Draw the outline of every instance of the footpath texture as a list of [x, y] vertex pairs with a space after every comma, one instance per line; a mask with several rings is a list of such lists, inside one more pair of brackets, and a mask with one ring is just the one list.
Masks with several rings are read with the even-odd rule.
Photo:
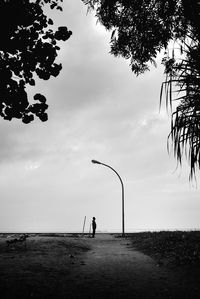
[[87, 240], [92, 248], [84, 256], [84, 266], [80, 267], [79, 263], [74, 264], [73, 270], [71, 274], [71, 279], [73, 291], [73, 298], [147, 298], [190, 298], [192, 293], [194, 298], [198, 298], [200, 288], [196, 282], [189, 286], [187, 283], [188, 279], [183, 279], [182, 273], [173, 269], [168, 269], [164, 267], [160, 267], [156, 261], [148, 256], [138, 251], [134, 250], [132, 244], [129, 239], [116, 238], [112, 235], [106, 234], [100, 234], [94, 239]]
[[177, 268], [168, 268], [158, 265], [157, 261], [146, 255], [134, 249], [131, 240], [127, 238], [117, 238], [113, 235], [109, 234], [97, 234], [95, 238], [68, 236], [42, 236], [38, 234], [28, 237], [26, 247], [21, 244], [16, 246], [6, 247], [6, 241], [5, 237], [0, 239], [0, 280], [1, 298], [5, 299], [9, 298], [48, 298], [52, 299], [67, 298], [75, 299], [82, 298], [92, 299], [139, 298], [143, 299], [160, 298], [199, 298], [200, 284], [199, 276], [193, 276], [191, 272], [181, 271]]

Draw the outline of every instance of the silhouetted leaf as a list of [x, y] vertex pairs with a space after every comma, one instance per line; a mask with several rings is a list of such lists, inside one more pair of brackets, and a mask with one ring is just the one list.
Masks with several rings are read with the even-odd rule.
[[177, 161], [181, 164], [184, 153], [190, 164], [190, 178], [194, 178], [196, 169], [200, 167], [200, 111], [199, 107], [200, 97], [200, 5], [198, 0], [169, 0], [163, 1], [145, 0], [141, 1], [135, 0], [130, 1], [122, 0], [81, 0], [87, 5], [89, 10], [95, 10], [96, 16], [98, 20], [106, 29], [111, 31], [110, 48], [110, 53], [117, 57], [122, 57], [129, 60], [131, 69], [137, 76], [149, 70], [149, 64], [154, 64], [156, 55], [165, 48], [165, 52], [162, 62], [165, 68], [166, 80], [162, 83], [160, 93], [160, 105], [165, 94], [166, 109], [170, 108], [170, 112], [172, 112], [174, 100], [176, 102], [175, 113], [172, 113], [171, 130], [170, 136]]
[[22, 119], [22, 122], [27, 124], [34, 119], [34, 115], [38, 117], [43, 121], [47, 120], [46, 110], [48, 106], [45, 104], [46, 98], [39, 94], [34, 95], [34, 100], [41, 102], [38, 107], [35, 103], [32, 105], [27, 96], [26, 89], [27, 84], [34, 86], [35, 82], [34, 76], [37, 75], [40, 79], [47, 80], [52, 76], [56, 77], [60, 72], [62, 65], [55, 62], [57, 56], [60, 49], [57, 44], [58, 41], [65, 41], [71, 36], [72, 32], [65, 27], [59, 27], [58, 30], [54, 30], [48, 26], [53, 24], [53, 20], [46, 16], [43, 9], [45, 5], [49, 4], [52, 9], [56, 8], [62, 10], [60, 4], [61, 0], [37, 0], [33, 1], [27, 0], [11, 0], [7, 1], [0, 1], [0, 32], [1, 36], [0, 53], [0, 75], [1, 79], [0, 86], [0, 116], [7, 120], [14, 118]]

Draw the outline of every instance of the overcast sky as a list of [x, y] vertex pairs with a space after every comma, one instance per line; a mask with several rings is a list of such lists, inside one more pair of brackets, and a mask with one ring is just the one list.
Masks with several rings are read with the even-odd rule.
[[63, 68], [59, 76], [46, 81], [38, 81], [36, 87], [29, 90], [29, 96], [41, 91], [48, 99], [49, 108], [48, 110], [49, 120], [43, 123], [38, 120], [27, 125], [15, 120], [10, 122], [0, 119], [0, 134], [1, 138], [0, 157], [0, 231], [55, 232], [81, 231], [85, 215], [86, 217], [86, 228], [88, 232], [92, 216], [96, 217], [97, 229], [101, 231], [121, 231], [121, 186], [118, 177], [109, 168], [91, 163], [92, 158], [108, 164], [118, 171], [123, 180], [125, 188], [125, 231], [168, 229], [199, 229], [200, 200], [199, 187], [188, 182], [189, 170], [187, 163], [181, 168], [176, 169], [176, 160], [167, 151], [167, 137], [170, 130], [170, 119], [163, 104], [163, 109], [159, 113], [159, 96], [161, 83], [164, 79], [162, 67], [154, 69], [139, 77], [134, 76], [127, 61], [109, 55], [109, 34], [100, 25], [96, 25], [96, 20], [92, 14], [87, 14], [87, 9], [80, 0], [64, 0], [63, 12], [53, 12], [55, 24], [67, 26], [74, 33], [69, 40], [61, 44], [58, 61], [62, 62]]

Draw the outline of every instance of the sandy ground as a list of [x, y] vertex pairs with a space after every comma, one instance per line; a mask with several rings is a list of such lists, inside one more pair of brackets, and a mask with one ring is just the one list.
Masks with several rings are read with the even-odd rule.
[[199, 298], [200, 284], [200, 277], [190, 269], [184, 268], [167, 268], [163, 266], [160, 267], [155, 260], [144, 254], [134, 249], [131, 240], [127, 238], [123, 239], [110, 234], [97, 234], [96, 238], [80, 237], [64, 235], [60, 236], [35, 234], [37, 235], [29, 235], [25, 244], [18, 244], [7, 247], [5, 241], [14, 236], [4, 236], [0, 238], [0, 287], [2, 299], [13, 298], [86, 298], [90, 299], [101, 298], [148, 298]]

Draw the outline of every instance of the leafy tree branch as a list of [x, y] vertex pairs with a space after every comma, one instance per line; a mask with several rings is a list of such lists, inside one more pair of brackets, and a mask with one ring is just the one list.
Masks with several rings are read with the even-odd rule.
[[[166, 79], [161, 86], [161, 92], [160, 101], [165, 97], [168, 106], [174, 107], [173, 103], [176, 103], [174, 112], [172, 111], [171, 131], [169, 135], [177, 161], [181, 164], [183, 155], [189, 160], [190, 166], [190, 178], [194, 177], [197, 168], [200, 169], [200, 2], [197, 0], [143, 0], [139, 1], [135, 0], [81, 0], [87, 5], [89, 10], [94, 10], [98, 20], [106, 29], [111, 31], [110, 48], [110, 53], [116, 56], [121, 56], [130, 61], [130, 66], [132, 70], [137, 76], [149, 70], [150, 63], [156, 65], [155, 59], [161, 50], [166, 49], [166, 53], [162, 61], [165, 68]], [[172, 42], [179, 45], [179, 55], [174, 55], [178, 52], [175, 48], [170, 51], [169, 46]]]
[[1, 36], [0, 55], [0, 116], [7, 120], [11, 120], [15, 118], [21, 119], [25, 123], [31, 122], [35, 116], [39, 117], [41, 121], [46, 121], [48, 117], [46, 111], [48, 107], [45, 96], [40, 94], [34, 96], [35, 103], [30, 103], [26, 90], [27, 85], [35, 85], [34, 75], [44, 80], [48, 80], [52, 76], [58, 76], [62, 68], [61, 64], [55, 62], [59, 50], [58, 41], [65, 41], [69, 39], [72, 33], [65, 27], [59, 27], [56, 31], [51, 28], [53, 24], [53, 20], [47, 17], [43, 11], [43, 6], [49, 4], [51, 9], [63, 10], [59, 3], [63, 0], [37, 0], [33, 1], [29, 0], [0, 0], [0, 32]]

